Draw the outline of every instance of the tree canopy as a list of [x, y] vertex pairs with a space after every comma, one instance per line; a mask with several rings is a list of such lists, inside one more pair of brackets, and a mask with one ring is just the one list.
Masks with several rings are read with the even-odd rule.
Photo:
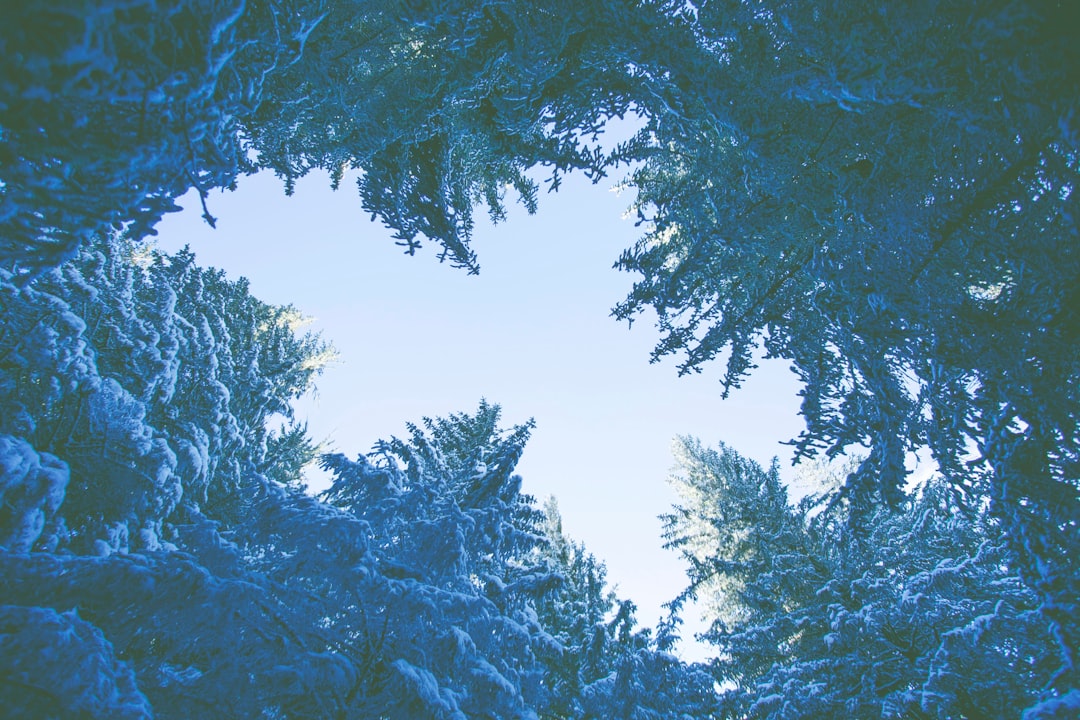
[[1062, 694], [1076, 687], [1080, 636], [1077, 464], [1080, 454], [1077, 217], [1078, 50], [1069, 38], [1078, 25], [1074, 7], [1058, 3], [805, 4], [702, 3], [692, 25], [711, 65], [674, 111], [657, 110], [642, 135], [644, 163], [630, 174], [646, 235], [618, 264], [643, 276], [616, 314], [628, 319], [651, 306], [664, 336], [655, 355], [681, 354], [685, 373], [726, 352], [725, 385], [733, 388], [750, 369], [756, 346], [790, 362], [802, 381], [804, 431], [796, 445], [800, 456], [868, 450], [846, 485], [857, 520], [879, 503], [901, 503], [907, 453], [926, 447], [950, 482], [990, 501], [1006, 524], [1014, 563], [1043, 598], [1043, 610], [1057, 628], [1062, 671], [1053, 683]]
[[[751, 680], [818, 693], [805, 671], [839, 666], [759, 655], [760, 638], [728, 629], [758, 616], [791, 658], [814, 658], [813, 633], [783, 629], [793, 608], [841, 628], [867, 621], [819, 606], [830, 577], [880, 587], [872, 568], [896, 561], [875, 618], [910, 612], [935, 627], [951, 601], [921, 591], [927, 559], [902, 555], [897, 533], [940, 561], [963, 565], [952, 629], [986, 615], [976, 580], [1009, 589], [1008, 621], [986, 632], [1009, 635], [969, 667], [1018, 666], [1021, 645], [1051, 639], [1053, 668], [1023, 666], [1038, 692], [1008, 691], [1002, 702], [1047, 718], [1080, 707], [1080, 558], [1077, 180], [1080, 142], [1080, 13], [1060, 0], [833, 3], [641, 0], [566, 2], [131, 0], [90, 5], [80, 0], [34, 0], [7, 7], [0, 37], [0, 443], [3, 472], [0, 544], [5, 548], [4, 657], [75, 638], [71, 666], [105, 679], [96, 694], [82, 695], [80, 675], [33, 707], [48, 715], [84, 711], [140, 717], [168, 702], [195, 714], [196, 688], [237, 684], [237, 696], [207, 703], [255, 703], [286, 716], [325, 712], [290, 698], [315, 696], [353, 710], [378, 697], [402, 713], [475, 714], [479, 696], [492, 714], [623, 712], [632, 699], [676, 689], [663, 711], [698, 705], [699, 677], [665, 655], [666, 639], [629, 631], [630, 605], [612, 605], [594, 588], [601, 573], [554, 532], [509, 475], [528, 428], [498, 433], [494, 406], [416, 427], [410, 440], [381, 444], [374, 460], [326, 459], [341, 482], [323, 504], [297, 492], [299, 470], [318, 450], [288, 409], [331, 356], [321, 339], [296, 333], [298, 312], [252, 299], [244, 283], [138, 246], [186, 190], [207, 194], [261, 169], [278, 173], [287, 188], [311, 169], [359, 170], [359, 201], [411, 254], [429, 239], [454, 266], [479, 270], [469, 239], [477, 207], [500, 219], [510, 190], [534, 211], [542, 177], [555, 190], [563, 173], [581, 170], [596, 180], [625, 164], [643, 237], [616, 264], [640, 277], [614, 315], [627, 321], [654, 310], [662, 337], [653, 358], [676, 354], [688, 373], [721, 358], [726, 391], [751, 373], [756, 351], [787, 360], [804, 385], [799, 457], [861, 455], [824, 511], [791, 510], [772, 475], [684, 446], [693, 460], [755, 483], [719, 482], [705, 494], [720, 524], [705, 555], [690, 553], [692, 587], [741, 598], [744, 606], [707, 635], [746, 666], [720, 673], [743, 693]], [[864, 626], [890, 655], [875, 686], [843, 690], [854, 714], [902, 708], [948, 713], [977, 713], [948, 688], [914, 691], [914, 678], [945, 669], [971, 636], [944, 630], [934, 642], [890, 618], [890, 632], [909, 633], [907, 652], [874, 623]], [[319, 608], [323, 581], [371, 592], [356, 608], [386, 607], [378, 593], [414, 592], [428, 629], [458, 627], [456, 660], [423, 661], [404, 644], [389, 661], [371, 649], [372, 621]], [[585, 623], [599, 642], [617, 642], [602, 676], [583, 659], [553, 661], [553, 647], [587, 647], [581, 636], [548, 642], [538, 611], [562, 634], [574, 626], [558, 607], [616, 613]], [[172, 622], [163, 608], [159, 637], [149, 637], [126, 608], [181, 596], [191, 583], [221, 614]], [[783, 612], [757, 605], [763, 581], [744, 534], [778, 544], [791, 598]], [[348, 579], [275, 577], [288, 563], [317, 562], [318, 533], [340, 533]], [[244, 678], [241, 665], [207, 663], [229, 643], [253, 634], [252, 658], [291, 652], [281, 672]], [[582, 595], [562, 600], [525, 587], [546, 577], [528, 563], [562, 567]], [[930, 451], [944, 480], [911, 493], [906, 458], [919, 449]], [[607, 154], [596, 139], [606, 120], [638, 115], [641, 132]], [[170, 636], [168, 627], [215, 627], [245, 607], [234, 636]], [[451, 619], [483, 605], [484, 641]], [[761, 527], [731, 509], [732, 498], [766, 505]], [[946, 554], [937, 537], [950, 537], [971, 562]], [[842, 630], [821, 636], [828, 649], [848, 647]], [[336, 617], [351, 650], [326, 639]], [[290, 615], [302, 596], [314, 602], [310, 615]], [[539, 679], [556, 671], [562, 699]], [[8, 693], [28, 677], [8, 667]], [[400, 530], [403, 517], [436, 534]], [[943, 521], [950, 512], [966, 513], [963, 528]], [[508, 544], [484, 546], [476, 527]], [[419, 497], [446, 512], [427, 516]]]
[[[0, 430], [0, 563], [5, 581], [0, 593], [0, 696], [10, 717], [501, 717], [579, 717], [589, 708], [642, 706], [666, 717], [710, 702], [708, 678], [661, 652], [649, 634], [635, 628], [630, 604], [616, 606], [599, 565], [563, 535], [554, 509], [544, 515], [514, 473], [532, 424], [501, 430], [497, 405], [411, 426], [409, 438], [380, 441], [368, 456], [321, 455], [303, 425], [289, 424], [293, 401], [320, 371], [332, 352], [317, 336], [302, 334], [295, 309], [265, 305], [249, 295], [247, 283], [198, 266], [187, 250], [174, 256], [142, 251], [128, 241], [101, 239], [82, 248], [75, 259], [22, 288], [10, 272], [3, 276], [3, 426]], [[318, 458], [335, 480], [320, 500], [304, 493], [301, 469]]]
[[844, 477], [826, 473], [822, 493], [791, 506], [775, 465], [767, 471], [724, 445], [714, 450], [684, 437], [676, 443], [677, 470], [672, 478], [681, 502], [665, 519], [665, 536], [686, 562], [690, 584], [671, 606], [677, 612], [694, 599], [711, 622], [702, 639], [716, 648], [711, 670], [723, 691], [720, 700], [722, 717], [779, 718], [849, 717], [1018, 718], [1053, 677], [1054, 640], [1038, 613], [1038, 598], [1007, 565], [1007, 541], [1000, 522], [982, 508], [958, 509], [950, 485], [938, 476], [904, 498], [899, 509], [877, 508], [864, 534], [851, 531], [852, 503], [837, 492]]

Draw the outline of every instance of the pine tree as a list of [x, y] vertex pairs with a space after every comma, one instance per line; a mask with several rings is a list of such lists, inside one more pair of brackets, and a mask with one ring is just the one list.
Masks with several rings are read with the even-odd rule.
[[276, 441], [266, 425], [273, 414], [291, 415], [290, 402], [308, 387], [325, 359], [326, 346], [314, 336], [296, 335], [293, 311], [262, 304], [247, 295], [247, 284], [195, 266], [191, 255], [135, 254], [129, 242], [102, 239], [81, 249], [76, 259], [25, 284], [11, 271], [0, 274], [3, 320], [0, 324], [0, 423], [0, 543], [5, 585], [0, 600], [6, 618], [21, 618], [25, 627], [5, 624], [0, 643], [28, 664], [6, 663], [0, 682], [5, 698], [16, 695], [10, 711], [30, 717], [83, 712], [87, 717], [144, 716], [174, 707], [178, 717], [211, 716], [202, 703], [212, 703], [224, 717], [242, 716], [278, 691], [272, 677], [251, 675], [250, 668], [277, 659], [271, 666], [322, 662], [309, 655], [321, 637], [316, 618], [298, 617], [264, 577], [255, 574], [231, 537], [272, 504], [305, 508], [308, 530], [321, 527], [310, 506], [254, 472], [260, 464], [274, 464], [278, 478], [296, 484], [295, 471], [314, 450], [294, 429], [274, 460], [266, 454]]
[[679, 473], [672, 478], [682, 502], [665, 520], [665, 537], [687, 562], [691, 584], [672, 605], [673, 612], [681, 612], [689, 599], [699, 600], [712, 624], [700, 638], [714, 647], [712, 670], [722, 689], [721, 705], [723, 716], [760, 718], [1015, 717], [1038, 698], [1039, 692], [1052, 678], [1053, 638], [1035, 595], [1009, 566], [1002, 526], [981, 507], [958, 508], [955, 490], [940, 478], [930, 480], [896, 510], [878, 508], [860, 533], [850, 525], [851, 503], [835, 489], [791, 507], [774, 466], [769, 472], [724, 446], [712, 451], [685, 437], [678, 442]]
[[[537, 191], [529, 170], [550, 169], [550, 187], [572, 169], [598, 177], [619, 162], [635, 163], [629, 180], [646, 234], [618, 263], [642, 277], [615, 315], [629, 319], [652, 307], [664, 336], [654, 355], [684, 354], [684, 372], [726, 355], [726, 390], [750, 372], [756, 347], [789, 360], [804, 384], [799, 457], [869, 448], [842, 491], [852, 529], [875, 522], [882, 504], [905, 511], [905, 454], [928, 447], [943, 474], [976, 507], [987, 497], [1008, 541], [1008, 561], [1034, 593], [1057, 641], [1058, 666], [1032, 717], [1080, 706], [1080, 631], [1077, 367], [1077, 76], [1076, 13], [1056, 0], [933, 3], [929, 6], [599, 0], [587, 3], [244, 3], [203, 0], [107, 2], [93, 8], [71, 0], [35, 0], [10, 8], [0, 34], [0, 265], [0, 430], [5, 442], [4, 539], [14, 548], [58, 546], [105, 553], [173, 544], [168, 519], [237, 523], [248, 513], [242, 489], [250, 465], [268, 470], [266, 452], [293, 448], [293, 468], [313, 451], [291, 427], [271, 435], [262, 420], [304, 381], [304, 364], [276, 367], [274, 381], [252, 364], [274, 359], [275, 328], [290, 324], [289, 312], [240, 303], [220, 315], [202, 310], [245, 293], [182, 265], [133, 269], [102, 236], [145, 237], [182, 192], [233, 186], [244, 173], [269, 168], [291, 183], [312, 168], [361, 170], [360, 200], [413, 253], [425, 235], [443, 246], [443, 257], [473, 272], [479, 267], [468, 242], [476, 205], [500, 218], [508, 186], [532, 209]], [[592, 138], [608, 117], [638, 112], [646, 126], [607, 158]], [[197, 307], [184, 307], [187, 292], [210, 295]], [[97, 476], [113, 478], [106, 492], [95, 493]]]
[[[58, 456], [70, 470], [61, 519], [73, 549], [107, 552], [123, 548], [155, 548], [162, 540], [163, 525], [186, 505], [225, 519], [240, 499], [235, 491], [241, 475], [265, 462], [268, 445], [282, 442], [266, 425], [273, 416], [291, 417], [291, 401], [306, 391], [333, 353], [316, 335], [296, 335], [295, 310], [269, 306], [250, 297], [246, 281], [229, 282], [222, 272], [198, 268], [189, 252], [171, 258], [154, 252], [137, 257], [130, 242], [102, 238], [83, 248], [72, 262], [44, 274], [31, 286], [20, 286], [14, 273], [4, 274], [4, 316], [1, 324], [5, 361], [0, 369], [0, 404], [5, 412], [0, 431], [27, 441], [38, 451]], [[293, 438], [294, 466], [313, 459], [314, 449]]]
[[262, 5], [206, 0], [107, 2], [92, 12], [75, 0], [32, 0], [10, 13], [0, 36], [7, 51], [0, 66], [2, 181], [5, 211], [0, 218], [0, 262], [27, 279], [72, 257], [94, 234], [121, 229], [136, 240], [147, 235], [183, 192], [198, 190], [206, 220], [213, 224], [208, 192], [233, 187], [244, 174], [268, 169], [282, 177], [290, 194], [295, 180], [316, 167], [330, 171], [336, 185], [348, 169], [362, 170], [358, 186], [362, 207], [387, 225], [410, 254], [427, 238], [443, 246], [442, 258], [475, 272], [479, 266], [469, 244], [475, 206], [487, 205], [492, 219], [504, 217], [507, 190], [513, 188], [526, 208], [535, 211], [539, 186], [529, 172], [542, 168], [554, 189], [567, 171], [582, 171], [599, 180], [607, 163], [594, 138], [607, 119], [634, 111], [633, 87], [653, 62], [618, 45], [632, 36], [652, 45], [664, 28], [665, 3], [613, 0], [602, 2], [381, 2], [290, 0]]
[[663, 337], [653, 356], [678, 355], [683, 372], [695, 371], [714, 358], [726, 357], [725, 389], [730, 390], [752, 369], [756, 349], [788, 361], [801, 380], [805, 431], [797, 441], [799, 457], [870, 449], [846, 485], [856, 523], [869, 521], [878, 503], [903, 504], [906, 453], [926, 447], [951, 483], [991, 497], [995, 514], [1006, 524], [1013, 561], [1057, 629], [1061, 669], [1045, 699], [1080, 704], [1080, 592], [1077, 477], [1080, 448], [1077, 283], [1078, 88], [1075, 8], [1056, 2], [940, 2], [927, 5], [756, 3], [733, 1], [696, 4], [692, 23], [698, 45], [672, 56], [668, 86], [683, 102], [641, 100], [649, 121], [627, 153], [645, 160], [629, 177], [646, 234], [618, 263], [641, 277], [616, 314], [628, 320], [647, 308], [656, 309]]
[[686, 664], [670, 652], [672, 637], [657, 637], [650, 629], [637, 627], [634, 603], [619, 598], [605, 582], [606, 568], [582, 545], [565, 535], [557, 504], [553, 497], [545, 505], [546, 544], [540, 552], [559, 579], [559, 583], [534, 601], [540, 624], [559, 642], [559, 655], [540, 659], [545, 663], [544, 684], [549, 694], [540, 717], [547, 718], [666, 718], [710, 718], [715, 703], [711, 678], [698, 667]]
[[393, 717], [433, 717], [458, 713], [466, 716], [533, 717], [540, 698], [541, 671], [536, 657], [556, 651], [554, 640], [542, 630], [529, 600], [554, 580], [546, 567], [531, 561], [540, 542], [540, 516], [529, 496], [520, 494], [521, 477], [512, 474], [531, 429], [531, 423], [503, 432], [498, 427], [500, 408], [483, 401], [475, 415], [457, 414], [410, 427], [410, 440], [393, 439], [380, 443], [371, 457], [350, 461], [339, 455], [326, 455], [323, 465], [334, 473], [334, 482], [324, 498], [371, 527], [370, 550], [379, 574], [365, 584], [359, 614], [337, 630], [346, 636], [363, 636], [370, 649], [367, 707]]

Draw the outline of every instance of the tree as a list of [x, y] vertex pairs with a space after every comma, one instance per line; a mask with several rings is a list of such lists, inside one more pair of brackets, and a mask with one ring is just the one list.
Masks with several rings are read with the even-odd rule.
[[[191, 253], [139, 252], [129, 241], [103, 239], [81, 248], [75, 259], [22, 285], [15, 273], [3, 274], [0, 470], [0, 561], [4, 575], [0, 643], [16, 657], [36, 657], [35, 665], [3, 664], [0, 687], [18, 715], [82, 712], [89, 716], [238, 717], [262, 707], [272, 717], [323, 717], [341, 712], [415, 718], [487, 713], [497, 717], [531, 717], [542, 700], [539, 655], [559, 655], [558, 643], [541, 629], [531, 604], [552, 581], [545, 565], [537, 562], [541, 516], [512, 473], [532, 425], [501, 433], [498, 407], [483, 402], [476, 416], [458, 415], [412, 427], [412, 439], [381, 443], [373, 461], [328, 457], [337, 478], [325, 505], [300, 493], [299, 469], [316, 451], [301, 425], [272, 432], [275, 418], [292, 418], [291, 402], [309, 387], [331, 352], [315, 335], [301, 335], [299, 316], [293, 308], [268, 306], [251, 297], [246, 283], [197, 266]], [[67, 657], [78, 670], [65, 684], [48, 684]]]
[[[288, 600], [247, 565], [232, 537], [271, 506], [286, 506], [316, 531], [332, 525], [311, 503], [256, 474], [268, 464], [283, 485], [299, 483], [299, 467], [315, 453], [298, 426], [277, 434], [268, 426], [275, 417], [291, 417], [291, 401], [306, 390], [327, 360], [328, 347], [315, 336], [299, 334], [294, 309], [269, 306], [250, 297], [246, 281], [230, 282], [221, 272], [197, 267], [190, 252], [173, 257], [137, 250], [130, 242], [100, 237], [59, 268], [42, 271], [34, 283], [23, 283], [16, 272], [0, 271], [0, 409], [0, 497], [0, 558], [5, 578], [0, 641], [9, 660], [0, 670], [0, 689], [16, 717], [81, 713], [88, 717], [149, 717], [153, 707], [159, 716], [212, 716], [205, 703], [229, 718], [297, 694], [271, 672], [251, 673], [261, 663], [327, 674], [319, 686], [327, 693], [340, 691], [342, 661], [314, 650], [326, 641], [314, 620], [297, 615]], [[275, 529], [278, 544], [294, 530], [279, 522]]]
[[[708, 449], [685, 437], [677, 442], [679, 472], [672, 478], [682, 502], [665, 519], [665, 537], [688, 564], [690, 585], [671, 606], [678, 613], [689, 599], [698, 599], [712, 625], [700, 638], [714, 646], [713, 673], [722, 688], [721, 707], [725, 717], [785, 718], [808, 717], [1015, 717], [1034, 700], [1053, 674], [1053, 640], [1046, 619], [1039, 615], [1037, 597], [1006, 564], [1006, 540], [1000, 524], [982, 508], [958, 508], [953, 487], [936, 477], [906, 499], [900, 509], [878, 508], [861, 534], [851, 531], [851, 502], [834, 489], [792, 508], [774, 466], [768, 472], [729, 448]], [[839, 487], [843, 479], [837, 476], [830, 484]]]
[[278, 451], [276, 462], [282, 468], [291, 441], [294, 471], [314, 457], [314, 448], [297, 441], [296, 428], [275, 432], [267, 425], [274, 417], [292, 417], [291, 402], [305, 392], [332, 356], [332, 350], [315, 335], [299, 335], [295, 309], [269, 306], [249, 296], [247, 281], [228, 281], [222, 272], [197, 267], [190, 252], [171, 257], [152, 252], [139, 255], [130, 242], [101, 238], [59, 269], [44, 272], [33, 285], [21, 286], [15, 273], [0, 274], [3, 362], [0, 373], [1, 432], [28, 442], [37, 451], [61, 458], [71, 477], [65, 486], [62, 519], [51, 511], [55, 525], [41, 547], [55, 547], [58, 536], [71, 533], [65, 542], [83, 550], [152, 549], [165, 540], [167, 525], [191, 508], [225, 521], [241, 498], [236, 492], [241, 476], [266, 463], [271, 449]]
[[[394, 717], [490, 716], [495, 717], [533, 717], [541, 698], [539, 656], [559, 652], [555, 641], [541, 628], [529, 601], [554, 580], [547, 568], [531, 560], [541, 539], [538, 512], [529, 496], [520, 494], [521, 477], [512, 474], [533, 424], [525, 424], [504, 433], [497, 426], [501, 409], [483, 401], [475, 415], [457, 414], [410, 427], [411, 439], [379, 442], [372, 457], [350, 461], [339, 455], [324, 456], [323, 464], [336, 478], [323, 498], [371, 527], [370, 551], [379, 573], [358, 589], [345, 586], [338, 633], [360, 639], [370, 656], [365, 680], [365, 708]], [[291, 574], [288, 562], [275, 568], [287, 579]]]
[[[244, 173], [271, 168], [290, 183], [312, 168], [359, 169], [361, 201], [412, 253], [424, 235], [440, 243], [451, 263], [477, 270], [469, 242], [473, 208], [485, 203], [497, 218], [509, 185], [531, 209], [537, 189], [529, 170], [550, 169], [553, 189], [562, 172], [578, 169], [597, 177], [619, 162], [637, 163], [629, 179], [646, 235], [618, 264], [643, 276], [615, 315], [629, 320], [651, 306], [664, 334], [655, 356], [685, 353], [684, 372], [727, 354], [726, 390], [750, 371], [756, 346], [788, 360], [805, 384], [799, 456], [869, 450], [843, 490], [853, 528], [868, 524], [880, 505], [904, 506], [905, 453], [928, 447], [946, 478], [975, 504], [987, 496], [1009, 539], [1009, 561], [1038, 595], [1057, 642], [1061, 662], [1033, 715], [1080, 704], [1080, 545], [1078, 377], [1077, 131], [1076, 12], [1057, 0], [975, 3], [945, 0], [924, 6], [603, 0], [592, 3], [318, 3], [295, 0], [256, 4], [183, 0], [106, 3], [92, 12], [74, 0], [35, 0], [12, 10], [0, 34], [0, 265], [5, 318], [2, 428], [17, 467], [10, 542], [59, 542], [66, 532], [52, 502], [68, 464], [73, 534], [104, 553], [130, 545], [130, 533], [152, 546], [188, 484], [223, 516], [241, 515], [236, 492], [215, 500], [212, 477], [232, 483], [276, 441], [225, 414], [229, 376], [194, 385], [213, 428], [151, 415], [142, 396], [173, 371], [151, 366], [176, 355], [163, 345], [192, 332], [203, 354], [233, 330], [210, 317], [133, 344], [136, 367], [117, 361], [115, 377], [100, 374], [81, 317], [55, 288], [71, 270], [52, 271], [114, 231], [141, 239], [184, 190], [229, 187]], [[604, 158], [591, 139], [607, 117], [636, 111], [647, 123], [636, 138]], [[120, 489], [118, 504], [85, 491], [86, 469], [108, 466]], [[137, 306], [118, 279], [110, 313]], [[287, 427], [278, 447], [309, 453]], [[167, 293], [148, 305], [169, 318]], [[200, 453], [217, 442], [226, 456]]]
[[699, 667], [682, 662], [669, 651], [675, 636], [663, 632], [656, 637], [650, 629], [636, 627], [634, 603], [619, 599], [605, 581], [606, 569], [585, 547], [566, 536], [554, 497], [545, 504], [545, 534], [547, 542], [539, 551], [560, 581], [534, 601], [540, 624], [560, 643], [560, 653], [545, 660], [544, 684], [550, 696], [541, 713], [542, 718], [675, 718], [710, 718], [715, 703], [711, 677]]
[[906, 453], [928, 447], [945, 476], [957, 486], [988, 494], [1010, 537], [1012, 562], [1039, 596], [1059, 640], [1061, 667], [1045, 698], [1079, 697], [1080, 607], [1077, 474], [1080, 447], [1077, 285], [1080, 263], [1076, 250], [1077, 88], [1074, 9], [1056, 2], [990, 3], [941, 2], [927, 5], [752, 3], [733, 1], [695, 4], [696, 47], [674, 57], [670, 81], [684, 101], [679, 106], [642, 100], [649, 122], [627, 153], [645, 160], [629, 177], [646, 235], [618, 264], [642, 276], [616, 314], [627, 320], [652, 307], [664, 335], [653, 357], [679, 353], [686, 373], [726, 353], [725, 389], [731, 390], [752, 368], [755, 348], [788, 361], [804, 383], [802, 409], [807, 428], [796, 443], [799, 457], [870, 450], [845, 486], [856, 524], [874, 514], [877, 502], [903, 504]]
[[599, 178], [605, 163], [591, 140], [608, 116], [624, 116], [631, 108], [630, 79], [616, 57], [615, 38], [646, 31], [658, 14], [650, 3], [625, 2], [581, 3], [508, 3], [445, 1], [410, 3], [337, 3], [311, 32], [300, 60], [270, 77], [264, 104], [242, 120], [261, 167], [273, 169], [291, 187], [295, 179], [316, 167], [330, 171], [338, 182], [347, 168], [363, 169], [358, 182], [362, 206], [394, 230], [396, 239], [412, 254], [425, 236], [439, 242], [452, 263], [475, 273], [479, 265], [469, 245], [474, 205], [486, 204], [493, 220], [504, 216], [504, 196], [512, 187], [530, 212], [536, 211], [538, 184], [528, 173], [535, 168], [550, 169], [553, 188], [565, 171], [582, 170]]
[[[500, 431], [498, 407], [483, 402], [475, 415], [461, 414], [412, 427], [410, 441], [391, 439], [353, 462], [334, 454], [323, 459], [336, 478], [325, 503], [258, 474], [250, 464], [231, 491], [244, 500], [221, 521], [193, 502], [173, 524], [175, 547], [120, 549], [105, 555], [0, 552], [0, 564], [8, 581], [0, 600], [14, 612], [65, 613], [75, 606], [96, 634], [86, 649], [98, 665], [119, 664], [117, 683], [130, 675], [136, 697], [159, 717], [239, 717], [259, 710], [268, 717], [378, 716], [392, 718], [492, 717], [529, 719], [546, 700], [539, 658], [559, 655], [562, 648], [540, 625], [532, 604], [554, 581], [538, 554], [540, 515], [512, 472], [532, 425]], [[116, 703], [109, 686], [87, 673], [57, 692], [62, 707], [84, 707], [83, 695], [95, 700], [100, 718]], [[8, 645], [24, 654], [40, 653], [62, 640], [63, 628], [50, 632], [14, 634]], [[53, 706], [31, 694], [16, 706], [31, 716]], [[27, 685], [39, 691], [64, 660], [40, 662], [43, 675]], [[28, 684], [13, 675], [0, 677], [0, 689]], [[106, 488], [113, 477], [104, 474], [97, 482]], [[226, 455], [227, 447], [214, 447], [212, 453]]]
[[543, 627], [561, 646], [561, 653], [549, 659], [545, 673], [545, 684], [551, 696], [545, 717], [559, 718], [578, 717], [584, 712], [581, 704], [584, 688], [612, 672], [611, 660], [603, 652], [609, 649], [607, 624], [618, 601], [606, 582], [606, 567], [582, 546], [565, 535], [556, 499], [550, 497], [544, 507], [544, 535], [547, 543], [539, 551], [559, 580], [558, 584], [536, 600], [536, 613]]
[[150, 233], [163, 213], [179, 209], [173, 200], [191, 188], [229, 187], [249, 166], [236, 121], [243, 108], [259, 103], [263, 79], [274, 67], [297, 56], [289, 42], [303, 37], [304, 21], [277, 2], [251, 6], [241, 2], [205, 0], [149, 0], [97, 3], [92, 7], [75, 0], [36, 0], [8, 7], [0, 41], [5, 50], [0, 61], [0, 151], [4, 160], [0, 172], [0, 263], [25, 279], [72, 258], [96, 234], [122, 230], [138, 240]]
[[[152, 717], [148, 703], [138, 690], [130, 667], [116, 659], [111, 646], [98, 628], [80, 619], [76, 611], [59, 613], [49, 608], [0, 606], [0, 683], [0, 697], [4, 702], [6, 716], [15, 718], [55, 717], [123, 718], [127, 720], [141, 720]], [[56, 672], [55, 657], [64, 657], [64, 672]]]
[[281, 0], [255, 5], [207, 0], [141, 0], [135, 3], [109, 2], [93, 13], [74, 0], [38, 0], [20, 5], [0, 32], [4, 48], [0, 148], [7, 158], [0, 173], [4, 206], [0, 262], [28, 278], [71, 257], [95, 233], [118, 229], [142, 239], [181, 194], [194, 187], [204, 199], [204, 218], [214, 223], [206, 201], [211, 188], [232, 188], [240, 176], [262, 169], [275, 171], [292, 191], [294, 181], [315, 167], [329, 170], [338, 183], [346, 169], [360, 170], [359, 188], [362, 206], [385, 223], [411, 254], [425, 236], [439, 243], [452, 263], [476, 272], [478, 264], [469, 246], [474, 207], [486, 203], [494, 219], [503, 217], [505, 192], [512, 187], [530, 211], [535, 210], [538, 186], [528, 171], [548, 168], [553, 189], [564, 172], [582, 170], [599, 179], [607, 165], [593, 138], [608, 118], [632, 111], [635, 86], [652, 62], [620, 45], [629, 37], [655, 44], [665, 27], [666, 2], [611, 0], [596, 3], [464, 2], [458, 0], [319, 3], [313, 0]]

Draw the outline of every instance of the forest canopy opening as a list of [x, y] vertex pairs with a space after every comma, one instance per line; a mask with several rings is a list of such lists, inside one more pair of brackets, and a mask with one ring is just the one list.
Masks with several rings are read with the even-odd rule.
[[[1080, 140], [1080, 12], [1059, 1], [828, 4], [603, 0], [592, 2], [359, 2], [160, 0], [98, 3], [34, 0], [9, 7], [0, 40], [0, 426], [3, 700], [27, 715], [157, 716], [342, 716], [647, 717], [879, 715], [1066, 717], [1080, 709], [1080, 497], [1078, 177]], [[513, 474], [530, 426], [499, 429], [497, 405], [423, 423], [356, 460], [327, 455], [336, 488], [319, 501], [296, 489], [299, 467], [318, 453], [290, 405], [316, 378], [330, 348], [318, 337], [296, 333], [293, 308], [270, 306], [188, 254], [135, 253], [183, 192], [229, 188], [255, 170], [273, 170], [289, 190], [308, 171], [358, 169], [359, 203], [411, 254], [430, 240], [451, 265], [475, 273], [474, 210], [501, 217], [509, 187], [530, 212], [539, 204], [534, 172], [601, 176], [626, 163], [644, 235], [616, 264], [639, 278], [614, 315], [626, 321], [655, 310], [662, 337], [653, 357], [676, 356], [687, 373], [724, 358], [723, 387], [738, 387], [760, 349], [790, 363], [803, 384], [799, 457], [867, 452], [820, 506], [791, 507], [775, 477], [727, 450], [682, 443], [684, 505], [669, 517], [670, 540], [688, 562], [690, 585], [668, 627], [635, 631], [631, 605], [604, 594], [602, 569], [525, 495]], [[685, 665], [668, 653], [683, 602], [701, 593], [723, 608], [704, 637], [718, 649], [709, 667]], [[605, 121], [639, 112], [644, 127], [609, 153], [592, 142]], [[930, 452], [941, 477], [909, 489], [905, 457]]]

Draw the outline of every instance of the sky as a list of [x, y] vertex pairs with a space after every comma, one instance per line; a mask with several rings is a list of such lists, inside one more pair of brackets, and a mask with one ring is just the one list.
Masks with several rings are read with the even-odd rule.
[[[662, 548], [660, 513], [669, 511], [676, 498], [666, 481], [672, 468], [671, 442], [676, 435], [693, 435], [712, 446], [721, 441], [765, 465], [778, 455], [785, 478], [792, 479], [790, 440], [800, 432], [796, 378], [782, 361], [766, 361], [743, 386], [723, 401], [719, 364], [680, 378], [673, 358], [650, 365], [648, 355], [660, 337], [651, 316], [643, 316], [631, 327], [610, 317], [611, 308], [629, 293], [635, 276], [611, 268], [622, 250], [634, 244], [641, 231], [624, 215], [632, 197], [614, 192], [612, 178], [593, 185], [583, 177], [567, 177], [557, 194], [541, 194], [538, 214], [531, 216], [517, 206], [497, 226], [480, 217], [473, 242], [482, 270], [473, 276], [437, 261], [438, 247], [430, 242], [411, 258], [362, 209], [354, 186], [347, 181], [334, 193], [325, 175], [314, 174], [298, 182], [292, 198], [272, 174], [242, 178], [235, 192], [214, 191], [207, 200], [218, 229], [203, 222], [198, 197], [191, 193], [180, 200], [185, 211], [169, 215], [159, 226], [158, 247], [171, 252], [189, 244], [199, 263], [250, 279], [252, 295], [268, 303], [293, 305], [314, 320], [309, 327], [335, 345], [341, 357], [318, 379], [316, 393], [299, 401], [298, 411], [314, 438], [349, 456], [368, 452], [377, 439], [407, 435], [405, 423], [456, 412], [475, 412], [481, 397], [502, 406], [504, 427], [534, 418], [537, 425], [517, 470], [524, 480], [523, 489], [539, 499], [556, 496], [566, 532], [604, 562], [620, 597], [634, 600], [641, 623], [654, 626], [663, 614], [662, 605], [683, 590], [686, 575], [677, 555]], [[684, 655], [699, 654], [687, 643]]]

